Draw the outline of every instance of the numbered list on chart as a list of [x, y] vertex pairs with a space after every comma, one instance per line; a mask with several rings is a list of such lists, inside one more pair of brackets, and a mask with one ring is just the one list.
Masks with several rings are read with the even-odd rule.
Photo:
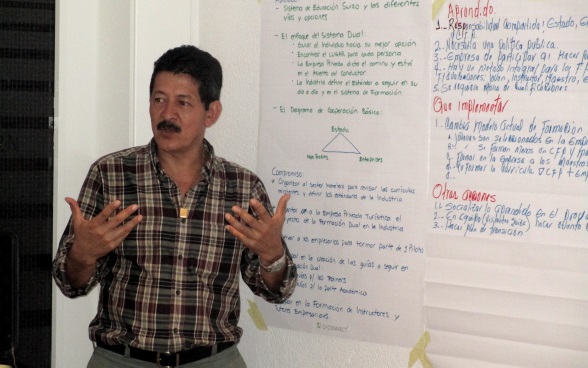
[[433, 206], [431, 227], [433, 232], [468, 237], [488, 237], [496, 239], [543, 242], [547, 233], [556, 235], [561, 242], [576, 244], [585, 242], [588, 231], [588, 218], [586, 198], [588, 187], [588, 108], [586, 102], [588, 87], [588, 45], [585, 35], [588, 30], [588, 14], [557, 14], [550, 8], [533, 7], [533, 14], [517, 11], [504, 2], [486, 1], [475, 6], [463, 1], [451, 3], [433, 25], [432, 66], [432, 131], [430, 202]]

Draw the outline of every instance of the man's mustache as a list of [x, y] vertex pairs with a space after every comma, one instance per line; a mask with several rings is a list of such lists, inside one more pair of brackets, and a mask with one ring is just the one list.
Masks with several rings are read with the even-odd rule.
[[181, 128], [172, 122], [165, 120], [158, 123], [157, 128], [159, 130], [170, 130], [177, 133], [181, 132]]

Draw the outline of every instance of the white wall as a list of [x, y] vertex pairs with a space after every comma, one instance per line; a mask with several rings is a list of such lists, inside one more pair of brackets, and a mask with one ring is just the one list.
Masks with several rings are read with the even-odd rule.
[[[110, 14], [116, 0], [86, 1], [56, 1], [56, 85], [55, 118], [54, 233], [54, 243], [55, 247], [69, 217], [69, 208], [63, 199], [67, 196], [77, 197], [81, 185], [91, 162], [106, 152], [128, 146], [130, 142], [129, 107], [130, 97], [128, 93], [130, 82], [128, 78], [130, 29], [128, 25], [130, 10], [129, 5], [116, 7], [116, 12]], [[91, 347], [88, 341], [86, 325], [96, 312], [97, 294], [76, 300], [67, 300], [54, 289], [53, 296], [53, 346], [52, 353], [53, 367], [80, 367], [80, 361], [87, 361]], [[109, 27], [101, 26], [99, 19], [109, 13]]]
[[[102, 154], [133, 145], [145, 144], [151, 136], [148, 114], [148, 86], [153, 62], [165, 49], [186, 43], [192, 43], [210, 52], [220, 60], [224, 67], [223, 112], [219, 122], [206, 133], [218, 154], [252, 169], [256, 168], [258, 123], [259, 119], [260, 47], [260, 0], [157, 0], [141, 1], [99, 0], [57, 0], [57, 32], [56, 97], [55, 247], [69, 216], [69, 209], [63, 200], [66, 195], [76, 197], [90, 163]], [[247, 299], [253, 296], [244, 287], [241, 321], [245, 334], [239, 346], [250, 368], [285, 367], [307, 368], [328, 367], [380, 367], [391, 368], [407, 366], [409, 349], [334, 338], [274, 328], [267, 331], [258, 331], [247, 314]], [[97, 293], [77, 300], [68, 300], [54, 289], [53, 368], [74, 368], [85, 366], [92, 348], [87, 335], [87, 326], [96, 309]]]

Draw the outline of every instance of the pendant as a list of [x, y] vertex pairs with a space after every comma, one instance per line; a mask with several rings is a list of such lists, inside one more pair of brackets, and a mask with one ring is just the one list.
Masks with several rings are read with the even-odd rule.
[[186, 208], [180, 208], [180, 218], [185, 219], [188, 217], [188, 209]]

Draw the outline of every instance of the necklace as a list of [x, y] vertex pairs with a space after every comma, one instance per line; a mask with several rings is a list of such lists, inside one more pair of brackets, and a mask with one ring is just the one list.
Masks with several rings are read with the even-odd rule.
[[183, 196], [182, 200], [180, 202], [180, 206], [179, 217], [182, 219], [187, 219], [188, 217], [189, 211], [186, 205], [188, 194], [193, 187], [193, 186], [197, 185], [198, 181], [199, 181], [201, 176], [199, 174], [194, 180], [191, 186], [186, 192]]
[[[189, 211], [187, 207], [186, 206], [187, 196], [190, 189], [188, 189], [184, 195], [182, 195], [181, 190], [177, 184], [174, 184], [174, 185], [180, 193], [178, 194], [182, 197], [179, 202], [179, 217], [182, 219], [187, 219], [188, 217]], [[196, 177], [192, 185], [198, 180], [198, 177]], [[165, 174], [165, 170], [162, 170], [163, 174]]]
[[184, 207], [181, 207], [180, 210], [180, 218], [182, 219], [186, 219], [188, 216], [188, 209]]
[[[188, 218], [189, 212], [188, 207], [187, 209], [186, 204], [188, 193], [196, 183], [200, 180], [201, 176], [200, 172], [194, 179], [191, 185], [187, 190], [180, 202], [179, 217], [184, 220]], [[205, 163], [208, 159], [209, 155], [207, 151], [205, 149], [204, 154], [204, 161]], [[165, 170], [162, 169], [162, 171], [165, 175]], [[180, 190], [180, 196], [181, 194], [181, 188]]]

